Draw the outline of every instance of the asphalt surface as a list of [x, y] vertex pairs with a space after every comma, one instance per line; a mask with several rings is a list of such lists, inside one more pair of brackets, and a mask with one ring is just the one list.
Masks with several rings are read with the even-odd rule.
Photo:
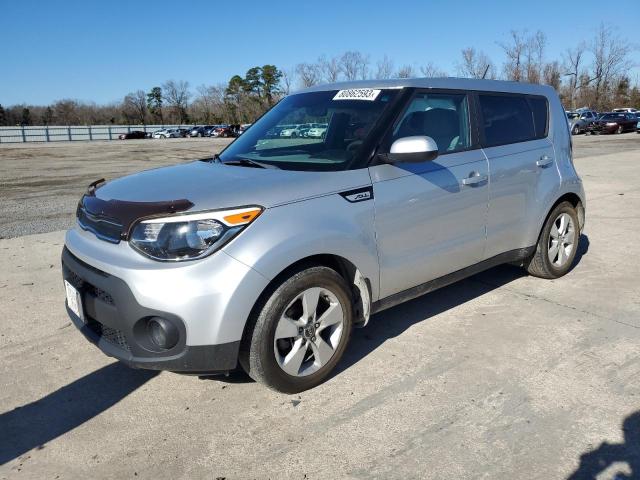
[[[181, 375], [130, 370], [108, 358], [84, 340], [65, 317], [59, 259], [64, 233], [55, 229], [71, 215], [86, 180], [196, 155], [215, 147], [208, 139], [168, 142], [164, 159], [154, 143], [128, 147], [110, 144], [95, 147], [97, 158], [85, 165], [80, 157], [91, 145], [28, 149], [23, 159], [13, 148], [8, 163], [5, 147], [0, 148], [2, 199], [34, 198], [61, 215], [47, 223], [1, 206], [3, 236], [13, 236], [34, 229], [50, 233], [0, 239], [0, 478], [282, 478], [307, 479], [344, 478], [523, 479], [612, 478], [617, 474], [640, 478], [640, 258], [637, 239], [640, 226], [640, 134], [575, 138], [576, 165], [583, 178], [588, 196], [586, 229], [581, 239], [577, 264], [567, 276], [552, 282], [528, 277], [519, 268], [504, 265], [374, 316], [367, 328], [355, 331], [347, 353], [335, 375], [325, 384], [299, 395], [284, 395], [265, 389], [241, 374], [206, 380]], [[59, 169], [47, 185], [38, 185], [36, 178], [53, 157]], [[148, 163], [123, 156], [140, 157], [136, 149], [155, 149]], [[69, 201], [56, 201], [69, 191]], [[20, 178], [33, 183], [20, 187]]]

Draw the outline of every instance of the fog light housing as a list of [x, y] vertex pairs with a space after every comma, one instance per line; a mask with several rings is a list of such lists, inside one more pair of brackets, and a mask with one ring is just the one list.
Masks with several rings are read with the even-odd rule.
[[161, 317], [151, 317], [147, 322], [147, 333], [153, 345], [162, 349], [167, 350], [171, 349], [178, 343], [179, 337], [179, 332], [175, 325]]

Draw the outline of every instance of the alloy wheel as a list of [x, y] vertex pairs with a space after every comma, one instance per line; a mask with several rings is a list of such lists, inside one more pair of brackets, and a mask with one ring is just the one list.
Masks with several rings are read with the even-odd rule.
[[290, 375], [299, 377], [309, 375], [316, 372], [330, 361], [339, 345], [343, 334], [344, 318], [344, 311], [336, 295], [326, 288], [318, 287], [313, 287], [305, 290], [297, 295], [285, 309], [277, 324], [274, 337], [274, 352], [278, 364], [283, 371]]
[[550, 232], [548, 248], [548, 257], [550, 262], [556, 267], [560, 268], [564, 266], [570, 257], [574, 247], [575, 239], [575, 226], [572, 217], [566, 213], [561, 213], [554, 222]]

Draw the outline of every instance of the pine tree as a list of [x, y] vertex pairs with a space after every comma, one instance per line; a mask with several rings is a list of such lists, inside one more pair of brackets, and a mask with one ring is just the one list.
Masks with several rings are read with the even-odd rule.
[[31, 117], [30, 110], [26, 107], [22, 109], [21, 124], [22, 126], [26, 126], [31, 125]]
[[154, 87], [147, 95], [147, 104], [149, 112], [158, 120], [159, 118], [160, 123], [164, 124], [163, 111], [163, 98], [162, 91], [161, 87]]

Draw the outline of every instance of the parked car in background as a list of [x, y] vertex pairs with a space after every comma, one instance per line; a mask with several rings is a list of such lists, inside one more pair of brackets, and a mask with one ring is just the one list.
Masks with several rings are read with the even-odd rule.
[[153, 138], [157, 139], [176, 138], [181, 137], [182, 135], [179, 129], [163, 129], [157, 131], [153, 133]]
[[248, 124], [244, 124], [240, 125], [240, 127], [237, 132], [238, 136], [244, 133], [252, 124], [250, 123]]
[[191, 129], [188, 136], [193, 137], [203, 137], [210, 136], [211, 130], [216, 127], [212, 125], [208, 125], [204, 126], [198, 126]]
[[280, 137], [296, 138], [297, 137], [301, 136], [301, 133], [298, 125], [288, 125], [280, 131]]
[[618, 113], [637, 113], [638, 111], [637, 109], [629, 107], [622, 107], [624, 108], [619, 108], [613, 109], [613, 112]]
[[586, 132], [588, 124], [597, 119], [597, 114], [591, 111], [585, 112], [572, 111], [570, 112], [566, 112], [568, 124], [572, 135], [575, 135]]
[[238, 137], [237, 129], [233, 126], [228, 126], [220, 127], [216, 128], [212, 131], [211, 136], [216, 137], [229, 138]]
[[132, 139], [142, 139], [147, 138], [147, 133], [143, 131], [131, 131], [131, 132], [121, 134], [117, 137], [121, 140]]
[[[532, 276], [554, 280], [572, 270], [585, 220], [585, 194], [572, 160], [571, 141], [560, 99], [553, 87], [513, 82], [448, 78], [365, 81], [312, 87], [282, 99], [246, 133], [213, 158], [154, 169], [115, 180], [94, 182], [78, 203], [76, 226], [67, 232], [61, 259], [68, 315], [75, 326], [104, 353], [134, 367], [197, 374], [226, 373], [240, 366], [255, 380], [281, 392], [296, 393], [314, 387], [329, 377], [347, 350], [353, 326], [366, 327], [371, 315], [506, 262], [523, 266]], [[292, 149], [266, 137], [275, 124], [313, 113], [326, 119], [325, 141], [299, 143]], [[471, 104], [477, 107], [479, 115], [468, 115]]]
[[278, 125], [270, 129], [266, 132], [265, 138], [269, 139], [278, 138], [279, 138], [281, 130], [283, 129], [283, 126]]
[[590, 123], [587, 127], [587, 131], [593, 134], [604, 134], [621, 133], [631, 131], [636, 131], [638, 120], [636, 115], [632, 113], [614, 112], [602, 114], [596, 121]]
[[178, 128], [179, 136], [183, 138], [184, 138], [188, 137], [191, 130], [190, 128]]
[[635, 113], [637, 121], [636, 129], [637, 133], [640, 133], [640, 111]]
[[306, 136], [309, 138], [320, 138], [324, 137], [325, 134], [327, 129], [327, 124], [317, 124], [317, 126], [311, 128], [306, 132]]

